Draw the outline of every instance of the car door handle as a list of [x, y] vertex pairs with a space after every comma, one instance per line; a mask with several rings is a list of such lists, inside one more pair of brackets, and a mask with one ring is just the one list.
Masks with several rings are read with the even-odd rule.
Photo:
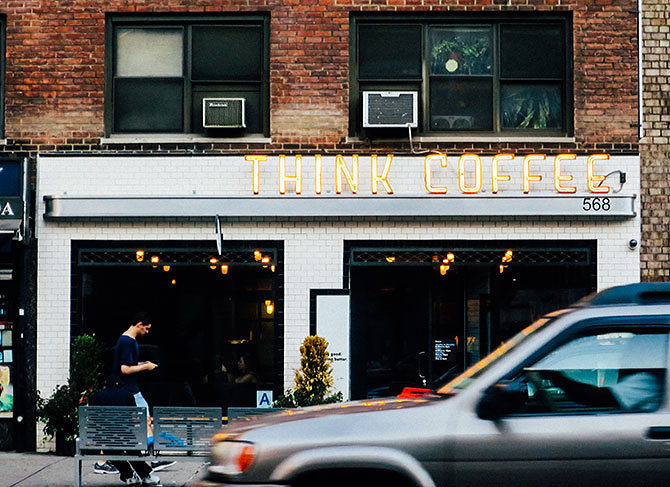
[[650, 427], [647, 434], [647, 438], [653, 440], [665, 440], [670, 439], [670, 427], [662, 426], [664, 427]]

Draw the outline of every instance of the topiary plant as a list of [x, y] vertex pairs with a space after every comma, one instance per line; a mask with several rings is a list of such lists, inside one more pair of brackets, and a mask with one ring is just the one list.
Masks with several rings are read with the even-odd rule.
[[274, 407], [298, 407], [339, 402], [343, 400], [342, 392], [332, 393], [331, 389], [334, 382], [332, 375], [332, 363], [327, 350], [328, 342], [322, 337], [315, 335], [305, 338], [300, 348], [301, 358], [301, 366], [296, 372], [294, 381], [295, 387], [286, 391], [286, 393], [275, 401]]

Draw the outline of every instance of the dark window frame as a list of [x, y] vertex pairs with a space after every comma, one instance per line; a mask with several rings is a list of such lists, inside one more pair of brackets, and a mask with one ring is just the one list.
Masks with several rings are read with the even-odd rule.
[[6, 103], [5, 105], [6, 69], [6, 16], [0, 16], [0, 137], [3, 137], [5, 133], [5, 111]]
[[[144, 15], [140, 16], [122, 15], [107, 15], [106, 22], [105, 62], [105, 136], [129, 134], [142, 134], [148, 136], [153, 134], [194, 135], [205, 137], [237, 137], [253, 135], [269, 136], [270, 109], [269, 105], [270, 93], [269, 85], [270, 19], [268, 13], [260, 12], [251, 14], [205, 15]], [[158, 28], [168, 28], [181, 27], [184, 33], [183, 46], [183, 55], [182, 126], [182, 131], [115, 131], [114, 97], [115, 73], [115, 33], [117, 27]], [[197, 26], [222, 26], [257, 26], [261, 28], [262, 44], [260, 80], [251, 82], [236, 80], [193, 80], [191, 75], [192, 37], [192, 27]], [[194, 97], [199, 93], [218, 90], [226, 90], [232, 92], [243, 92], [245, 87], [253, 84], [259, 87], [258, 92], [260, 99], [260, 132], [256, 131], [227, 129], [213, 132], [194, 132], [192, 128], [193, 111], [192, 106]]]
[[[437, 13], [412, 15], [408, 14], [353, 14], [350, 23], [350, 75], [349, 136], [371, 138], [404, 138], [408, 136], [407, 129], [366, 129], [362, 127], [362, 92], [370, 90], [417, 90], [419, 94], [419, 128], [413, 130], [413, 135], [433, 137], [466, 137], [479, 136], [510, 137], [568, 137], [574, 135], [574, 100], [573, 21], [571, 13], [499, 13]], [[430, 115], [430, 61], [428, 53], [430, 30], [436, 27], [476, 27], [491, 26], [493, 34], [492, 50], [493, 110], [493, 129], [489, 131], [476, 130], [446, 131], [429, 131]], [[562, 121], [560, 129], [502, 129], [501, 102], [501, 91], [504, 81], [500, 68], [501, 53], [499, 43], [501, 25], [523, 25], [549, 24], [562, 26], [565, 58], [563, 65], [562, 92]], [[358, 30], [361, 25], [398, 25], [407, 26], [413, 24], [421, 28], [421, 60], [422, 68], [421, 79], [406, 78], [384, 79], [362, 79], [359, 75], [359, 47]], [[537, 83], [545, 82], [543, 77], [531, 80]]]

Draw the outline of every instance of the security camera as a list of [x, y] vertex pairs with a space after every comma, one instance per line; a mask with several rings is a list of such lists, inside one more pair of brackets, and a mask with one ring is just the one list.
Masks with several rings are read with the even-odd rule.
[[632, 250], [636, 249], [637, 248], [639, 243], [638, 242], [636, 239], [630, 239], [628, 243], [628, 247]]

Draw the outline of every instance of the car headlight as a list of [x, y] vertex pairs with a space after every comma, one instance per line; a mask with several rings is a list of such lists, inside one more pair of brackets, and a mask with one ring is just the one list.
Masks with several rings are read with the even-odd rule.
[[250, 468], [256, 455], [256, 448], [252, 443], [240, 441], [222, 441], [214, 443], [211, 450], [212, 456], [212, 464], [209, 468], [210, 471], [221, 474], [234, 475], [242, 473]]

